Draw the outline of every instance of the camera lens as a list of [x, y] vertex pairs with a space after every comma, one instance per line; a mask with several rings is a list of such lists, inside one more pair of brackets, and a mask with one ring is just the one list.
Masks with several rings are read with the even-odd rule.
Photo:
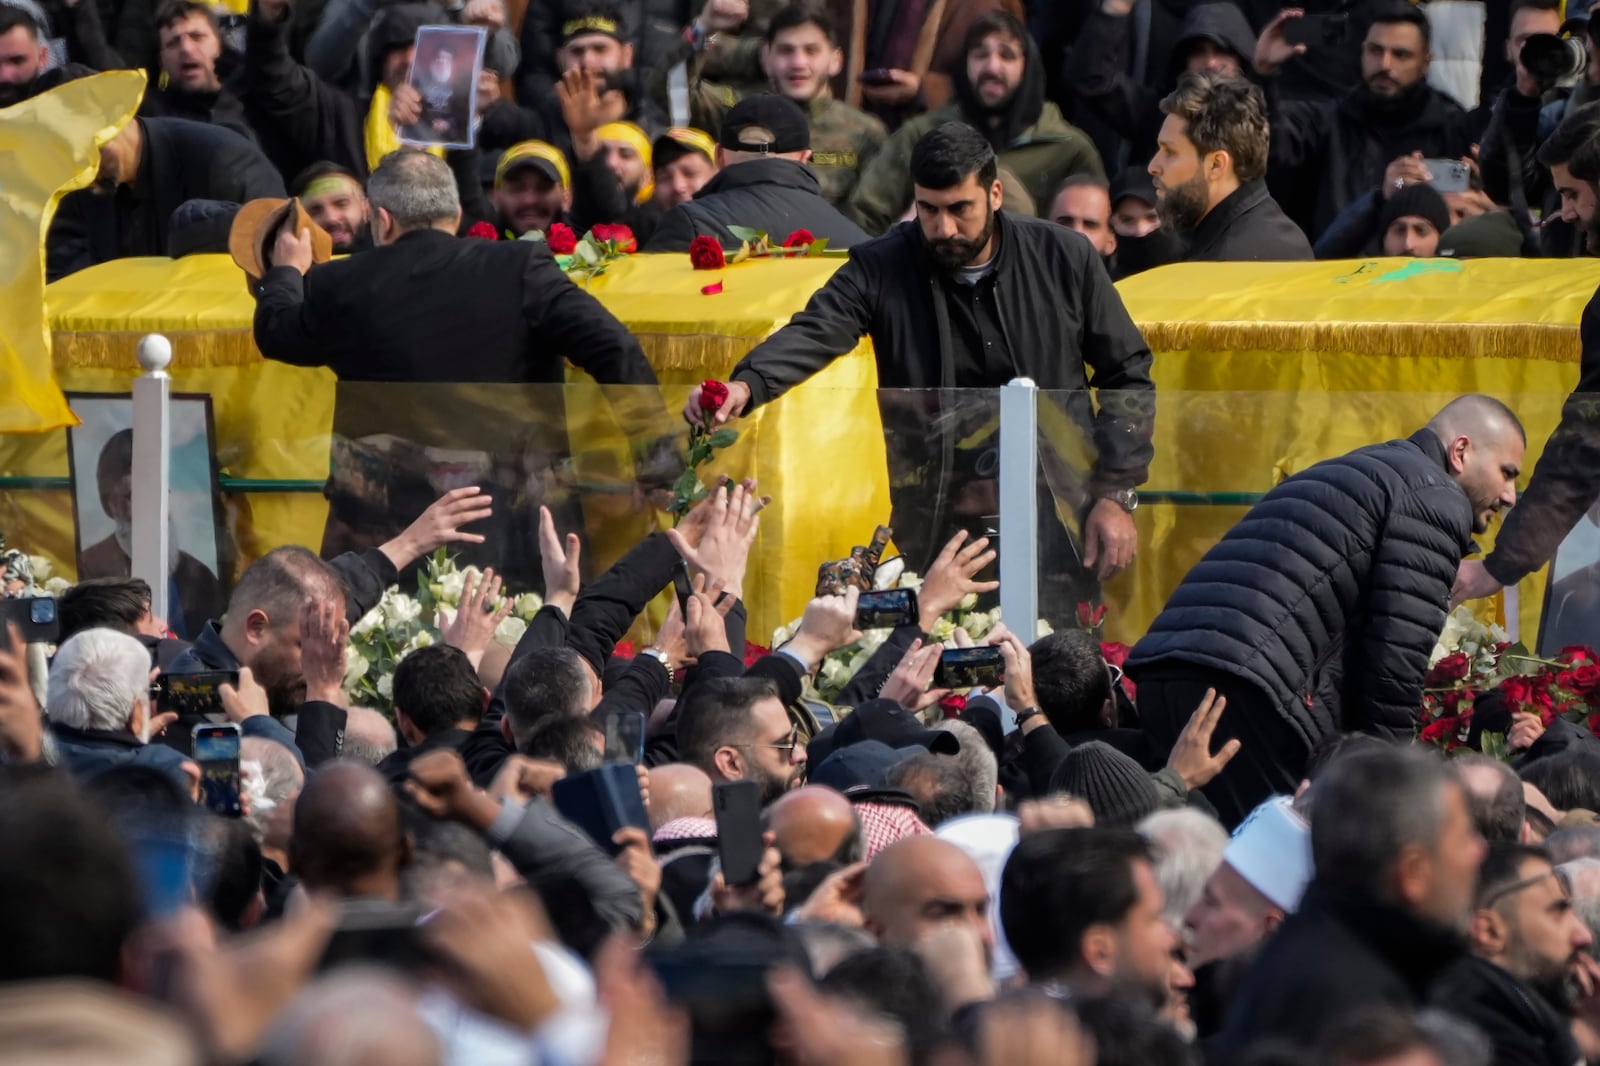
[[36, 625], [52, 624], [56, 618], [56, 604], [53, 598], [37, 598], [30, 601], [30, 622]]
[[1556, 85], [1572, 82], [1584, 73], [1588, 61], [1587, 50], [1582, 40], [1570, 37], [1560, 37], [1553, 34], [1535, 34], [1527, 38], [1520, 54], [1521, 64], [1534, 79], [1544, 85]]

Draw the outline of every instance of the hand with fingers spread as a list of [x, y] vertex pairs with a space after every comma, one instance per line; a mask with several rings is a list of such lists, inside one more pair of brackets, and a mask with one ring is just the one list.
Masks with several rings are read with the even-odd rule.
[[448, 544], [482, 544], [484, 536], [462, 531], [461, 527], [489, 517], [492, 512], [492, 498], [482, 494], [478, 486], [468, 486], [450, 490], [433, 503], [398, 537], [378, 548], [399, 570], [403, 570], [417, 560]]
[[558, 608], [569, 617], [581, 588], [581, 540], [576, 533], [567, 533], [564, 539], [558, 532], [548, 507], [540, 506], [539, 543], [541, 567], [545, 585], [544, 605]]
[[636, 930], [642, 939], [647, 939], [655, 933], [656, 903], [662, 880], [661, 869], [651, 849], [649, 834], [635, 825], [617, 830], [611, 841], [622, 849], [615, 858], [616, 863], [638, 888], [643, 905], [641, 926]]
[[1263, 28], [1258, 38], [1253, 61], [1256, 73], [1262, 77], [1274, 76], [1282, 66], [1298, 55], [1303, 55], [1308, 48], [1303, 44], [1292, 44], [1287, 40], [1286, 27], [1288, 22], [1305, 17], [1305, 10], [1297, 8], [1290, 8], [1282, 11]]
[[867, 863], [862, 861], [829, 874], [804, 902], [792, 912], [789, 920], [793, 922], [816, 922], [862, 928], [865, 920], [861, 908], [864, 880]]
[[1237, 739], [1229, 740], [1215, 755], [1211, 754], [1211, 742], [1217, 724], [1226, 706], [1226, 699], [1217, 695], [1215, 690], [1208, 689], [1205, 696], [1181, 732], [1167, 762], [1167, 767], [1177, 772], [1189, 790], [1198, 789], [1212, 781], [1242, 748], [1242, 742]]
[[767, 974], [767, 986], [782, 1030], [773, 1043], [789, 1053], [781, 1058], [798, 1066], [904, 1066], [909, 1061], [904, 1027], [886, 1015], [867, 1015], [847, 1001], [820, 993], [805, 975], [788, 963]]
[[320, 598], [306, 601], [301, 610], [301, 664], [306, 686], [306, 702], [322, 701], [342, 705], [344, 698], [343, 692], [344, 662], [350, 627], [342, 600]]
[[860, 591], [852, 585], [841, 595], [815, 597], [807, 604], [797, 635], [784, 647], [804, 661], [809, 669], [815, 669], [829, 654], [860, 639], [862, 634], [854, 628], [854, 622]]
[[974, 580], [975, 576], [996, 559], [996, 552], [990, 549], [988, 538], [982, 537], [967, 544], [968, 532], [960, 531], [950, 538], [924, 576], [919, 595], [919, 625], [924, 633], [929, 633], [940, 618], [957, 609], [966, 596], [994, 591], [999, 585], [998, 581], [981, 582]]
[[742, 587], [751, 547], [759, 528], [759, 513], [764, 500], [755, 494], [753, 480], [731, 486], [720, 486], [712, 493], [713, 501], [705, 528], [697, 543], [693, 544], [677, 529], [668, 529], [665, 534], [687, 564], [713, 581], [721, 581], [726, 592], [735, 598], [742, 598]]
[[720, 870], [713, 877], [710, 890], [714, 913], [726, 914], [742, 910], [755, 910], [777, 915], [782, 915], [785, 898], [783, 883], [782, 858], [775, 844], [775, 836], [771, 831], [763, 834], [765, 847], [757, 871], [757, 879], [748, 885], [728, 886]]
[[265, 690], [254, 678], [251, 670], [247, 666], [239, 670], [238, 686], [219, 685], [219, 695], [228, 721], [239, 724], [252, 717], [269, 715], [270, 711], [269, 699]]
[[6, 623], [5, 632], [0, 639], [0, 749], [11, 762], [31, 762], [43, 757], [43, 725], [39, 706], [32, 689], [27, 659], [27, 646], [23, 643], [20, 631], [14, 623]]
[[919, 710], [950, 694], [948, 689], [929, 689], [943, 649], [936, 641], [926, 644], [919, 638], [911, 644], [879, 693], [880, 698], [891, 699], [910, 709]]
[[488, 795], [495, 800], [511, 799], [524, 804], [534, 798], [550, 799], [554, 783], [566, 777], [565, 767], [559, 762], [514, 754], [507, 758], [491, 783]]
[[708, 588], [706, 575], [700, 574], [694, 578], [692, 595], [687, 599], [686, 640], [688, 656], [696, 661], [709, 650], [731, 653], [725, 620], [737, 601], [736, 597], [724, 593], [720, 579]]
[[532, 1032], [560, 1008], [560, 1000], [552, 990], [532, 944], [545, 934], [543, 919], [522, 890], [497, 894], [486, 886], [458, 889], [422, 927], [429, 950], [444, 962], [445, 979], [460, 1001], [523, 1032]]
[[595, 157], [602, 147], [596, 131], [607, 124], [619, 121], [626, 117], [629, 102], [622, 90], [606, 88], [604, 74], [578, 67], [565, 72], [555, 85], [557, 99], [571, 139], [574, 155], [578, 161], [585, 162]]
[[498, 626], [510, 615], [513, 605], [511, 597], [501, 599], [498, 609], [493, 605], [500, 596], [503, 585], [499, 576], [490, 568], [475, 577], [469, 574], [465, 580], [457, 611], [441, 631], [442, 642], [464, 652], [474, 669], [478, 668]]

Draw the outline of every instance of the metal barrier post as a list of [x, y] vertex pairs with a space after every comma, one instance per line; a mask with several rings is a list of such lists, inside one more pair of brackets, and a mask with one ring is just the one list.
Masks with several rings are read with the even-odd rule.
[[1037, 511], [1037, 385], [1029, 378], [1017, 378], [1000, 389], [999, 491], [999, 553], [1001, 610], [1006, 627], [1028, 645], [1037, 637], [1038, 604]]
[[166, 371], [173, 355], [170, 340], [159, 334], [149, 334], [140, 341], [136, 356], [144, 372], [133, 384], [133, 398], [132, 575], [147, 582], [152, 592], [151, 611], [156, 618], [167, 619], [169, 607], [170, 489], [170, 402], [171, 380]]

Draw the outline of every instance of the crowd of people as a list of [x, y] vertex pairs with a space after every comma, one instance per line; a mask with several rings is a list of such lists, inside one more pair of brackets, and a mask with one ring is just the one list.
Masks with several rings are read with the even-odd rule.
[[[994, 594], [997, 547], [978, 518], [934, 509], [900, 440], [968, 471], [995, 455], [995, 424], [883, 393], [895, 544], [921, 580], [914, 606], [825, 706], [813, 686], [825, 659], [860, 640], [861, 560], [805, 559], [826, 574], [789, 641], [770, 651], [746, 639], [749, 559], [767, 500], [754, 480], [719, 479], [671, 531], [652, 532], [596, 574], [566, 511], [525, 482], [515, 502], [469, 486], [373, 517], [341, 492], [337, 442], [324, 550], [284, 545], [251, 561], [173, 634], [125, 563], [60, 595], [52, 647], [0, 629], [0, 1051], [14, 1062], [397, 1064], [980, 1066], [1519, 1066], [1600, 1061], [1600, 739], [1563, 719], [1516, 715], [1503, 754], [1453, 758], [1413, 742], [1434, 646], [1452, 603], [1489, 595], [1540, 567], [1600, 495], [1600, 344], [1588, 309], [1579, 384], [1529, 478], [1519, 413], [1490, 395], [1460, 395], [1404, 439], [1375, 442], [1282, 479], [1204, 556], [1119, 665], [1087, 626], [983, 634], [998, 675], [950, 700], [939, 663], [971, 635], [934, 636], [963, 605]], [[357, 382], [558, 383], [568, 361], [632, 399], [613, 404], [639, 448], [673, 462], [656, 375], [639, 341], [552, 256], [595, 227], [618, 226], [645, 253], [801, 233], [851, 253], [799, 314], [686, 400], [686, 421], [709, 430], [775, 402], [869, 336], [885, 389], [961, 391], [1032, 377], [1088, 446], [1038, 490], [1039, 599], [1090, 607], [1140, 550], [1134, 516], [1154, 452], [1153, 356], [1111, 282], [1170, 262], [1366, 256], [1578, 256], [1600, 245], [1600, 49], [1559, 0], [1341, 0], [1285, 10], [1260, 0], [689, 2], [258, 0], [231, 14], [195, 0], [0, 0], [0, 114], [100, 69], [150, 72], [140, 112], [103, 146], [94, 186], [63, 198], [45, 248], [51, 279], [117, 258], [229, 251], [248, 275], [260, 354]], [[345, 682], [351, 629], [431, 552], [527, 531], [528, 543], [490, 544], [533, 574], [544, 603], [511, 650], [494, 640], [505, 573], [472, 572], [457, 612], [395, 665], [387, 712], [353, 704]], [[452, 106], [460, 58], [416, 58], [419, 30], [442, 25], [484, 31], [468, 148], [403, 145]], [[237, 796], [208, 746], [212, 734], [237, 739]], [[637, 652], [623, 642], [666, 592], [673, 606]], [[0, 590], [27, 594], [26, 559], [4, 556]], [[117, 521], [132, 530], [138, 489], [126, 475]], [[1502, 512], [1493, 553], [1470, 558]], [[364, 411], [367, 434], [405, 432]]]

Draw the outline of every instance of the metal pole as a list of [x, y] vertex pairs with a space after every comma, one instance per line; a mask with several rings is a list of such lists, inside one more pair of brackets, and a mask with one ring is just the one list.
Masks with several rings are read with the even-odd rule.
[[1007, 628], [1027, 644], [1037, 638], [1038, 601], [1037, 488], [1037, 410], [1038, 388], [1030, 378], [1017, 378], [1000, 388], [999, 539], [1000, 593], [1002, 616]]
[[133, 482], [132, 489], [133, 523], [131, 574], [147, 582], [152, 592], [151, 611], [156, 618], [167, 619], [170, 604], [168, 598], [169, 578], [170, 396], [171, 380], [165, 370], [172, 358], [171, 342], [160, 334], [147, 335], [139, 342], [136, 356], [144, 372], [133, 385]]

